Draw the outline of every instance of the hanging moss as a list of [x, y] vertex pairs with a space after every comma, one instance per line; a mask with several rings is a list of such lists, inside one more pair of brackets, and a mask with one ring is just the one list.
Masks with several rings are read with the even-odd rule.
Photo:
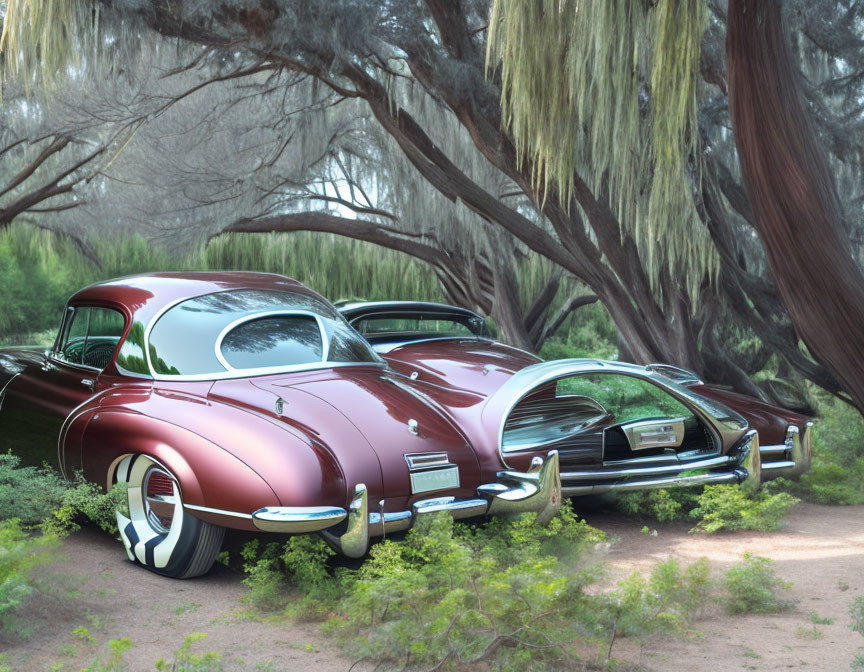
[[682, 270], [692, 289], [716, 266], [707, 230], [699, 220], [692, 198], [700, 177], [688, 169], [691, 157], [699, 157], [698, 110], [700, 47], [708, 15], [704, 0], [660, 0], [654, 4], [625, 0], [493, 0], [487, 46], [487, 72], [497, 69], [501, 77], [503, 114], [521, 161], [530, 164], [536, 186], [544, 196], [554, 188], [568, 204], [572, 201], [574, 172], [582, 177], [596, 193], [608, 193], [610, 205], [624, 227], [635, 239], [651, 276], [656, 279], [663, 268], [674, 268], [679, 278]]

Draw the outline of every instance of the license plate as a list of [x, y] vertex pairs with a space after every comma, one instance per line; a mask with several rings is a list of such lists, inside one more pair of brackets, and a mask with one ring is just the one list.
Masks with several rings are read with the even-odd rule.
[[412, 490], [413, 494], [446, 489], [458, 488], [460, 483], [459, 478], [458, 466], [453, 466], [441, 469], [433, 469], [410, 473]]

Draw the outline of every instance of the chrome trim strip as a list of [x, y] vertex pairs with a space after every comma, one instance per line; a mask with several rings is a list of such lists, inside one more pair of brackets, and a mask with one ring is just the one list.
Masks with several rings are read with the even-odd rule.
[[[67, 361], [58, 357], [55, 352], [51, 351], [48, 355], [49, 360], [57, 364], [84, 371], [91, 372], [100, 373], [104, 370], [96, 367], [92, 367], [88, 365], [73, 363]], [[111, 361], [114, 361], [113, 355]], [[115, 353], [116, 355], [116, 348]]]
[[0, 410], [2, 410], [3, 402], [4, 401], [7, 389], [15, 378], [19, 376], [20, 372], [13, 374], [11, 378], [6, 382], [0, 390]]
[[415, 471], [450, 466], [456, 466], [449, 463], [448, 453], [408, 453], [403, 455], [408, 465], [410, 471]]
[[796, 466], [796, 462], [789, 460], [785, 460], [781, 461], [777, 461], [762, 463], [761, 468], [763, 471], [781, 469], [794, 469]]
[[88, 397], [80, 404], [71, 410], [61, 426], [57, 444], [57, 456], [59, 469], [64, 480], [70, 480], [65, 470], [65, 441], [68, 430], [72, 423], [81, 415], [89, 410], [80, 411], [83, 407], [113, 389], [107, 386], [105, 389]]
[[158, 374], [153, 374], [153, 379], [162, 382], [185, 382], [208, 381], [227, 380], [240, 378], [255, 377], [288, 373], [322, 370], [349, 367], [369, 366], [383, 369], [387, 367], [386, 363], [380, 362], [326, 362], [322, 363], [315, 363], [311, 365], [299, 365], [292, 367], [281, 367], [265, 370], [242, 370], [230, 371], [220, 374], [193, 374], [173, 376]]
[[218, 509], [183, 503], [184, 508], [189, 510], [212, 514], [230, 516], [245, 519], [252, 519], [252, 515], [244, 513]]
[[[704, 381], [702, 380], [693, 372], [683, 368], [671, 365], [659, 363], [650, 363], [645, 365], [646, 370], [669, 377], [683, 385], [692, 384], [704, 385]], [[677, 381], [673, 376], [665, 374], [664, 370], [672, 372], [679, 377]]]
[[317, 532], [342, 522], [348, 515], [345, 509], [338, 507], [320, 506], [318, 507], [265, 507], [254, 512], [251, 517], [254, 525], [260, 530], [268, 532], [295, 533]]
[[648, 476], [702, 469], [710, 469], [728, 465], [736, 462], [735, 458], [730, 456], [722, 456], [704, 460], [652, 467], [644, 467], [632, 469], [600, 470], [572, 472], [564, 472], [560, 474], [563, 481], [597, 480], [623, 478], [634, 476]]
[[782, 454], [791, 449], [785, 444], [780, 445], [772, 445], [760, 446], [760, 454], [765, 455]]
[[602, 494], [610, 492], [677, 487], [688, 487], [709, 484], [737, 483], [740, 479], [736, 472], [722, 472], [718, 473], [698, 474], [686, 476], [674, 476], [663, 478], [597, 485], [575, 486], [562, 486], [562, 495], [567, 497]]
[[746, 431], [746, 427], [737, 430], [726, 426], [714, 417], [707, 404], [712, 403], [709, 399], [702, 400], [697, 394], [661, 375], [652, 373], [641, 366], [632, 364], [594, 359], [565, 359], [543, 362], [532, 365], [518, 371], [497, 390], [486, 404], [486, 409], [497, 399], [507, 399], [502, 413], [498, 435], [498, 448], [502, 463], [507, 464], [505, 454], [502, 450], [504, 426], [513, 408], [534, 390], [543, 385], [562, 378], [586, 374], [614, 374], [625, 375], [644, 380], [653, 384], [680, 402], [708, 424], [721, 448], [739, 440]]
[[667, 464], [680, 464], [676, 453], [665, 453], [661, 455], [649, 456], [619, 460], [611, 460], [602, 462], [604, 466], [621, 466], [662, 463]]

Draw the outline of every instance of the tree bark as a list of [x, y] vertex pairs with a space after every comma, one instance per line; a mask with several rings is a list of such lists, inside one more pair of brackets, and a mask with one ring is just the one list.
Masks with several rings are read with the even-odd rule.
[[754, 222], [784, 302], [799, 335], [814, 356], [835, 375], [860, 411], [864, 409], [864, 273], [851, 254], [849, 241], [844, 229], [842, 211], [828, 160], [816, 136], [815, 127], [804, 102], [798, 71], [784, 30], [781, 5], [777, 0], [729, 0], [727, 41], [730, 111], [741, 167], [754, 213]]

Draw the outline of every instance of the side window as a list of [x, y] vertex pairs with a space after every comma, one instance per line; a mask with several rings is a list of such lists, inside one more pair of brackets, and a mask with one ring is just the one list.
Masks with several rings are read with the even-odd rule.
[[98, 369], [104, 369], [110, 361], [123, 333], [124, 327], [124, 319], [121, 313], [113, 309], [98, 307], [77, 307], [69, 311], [56, 355], [62, 360], [71, 364], [82, 365]]

